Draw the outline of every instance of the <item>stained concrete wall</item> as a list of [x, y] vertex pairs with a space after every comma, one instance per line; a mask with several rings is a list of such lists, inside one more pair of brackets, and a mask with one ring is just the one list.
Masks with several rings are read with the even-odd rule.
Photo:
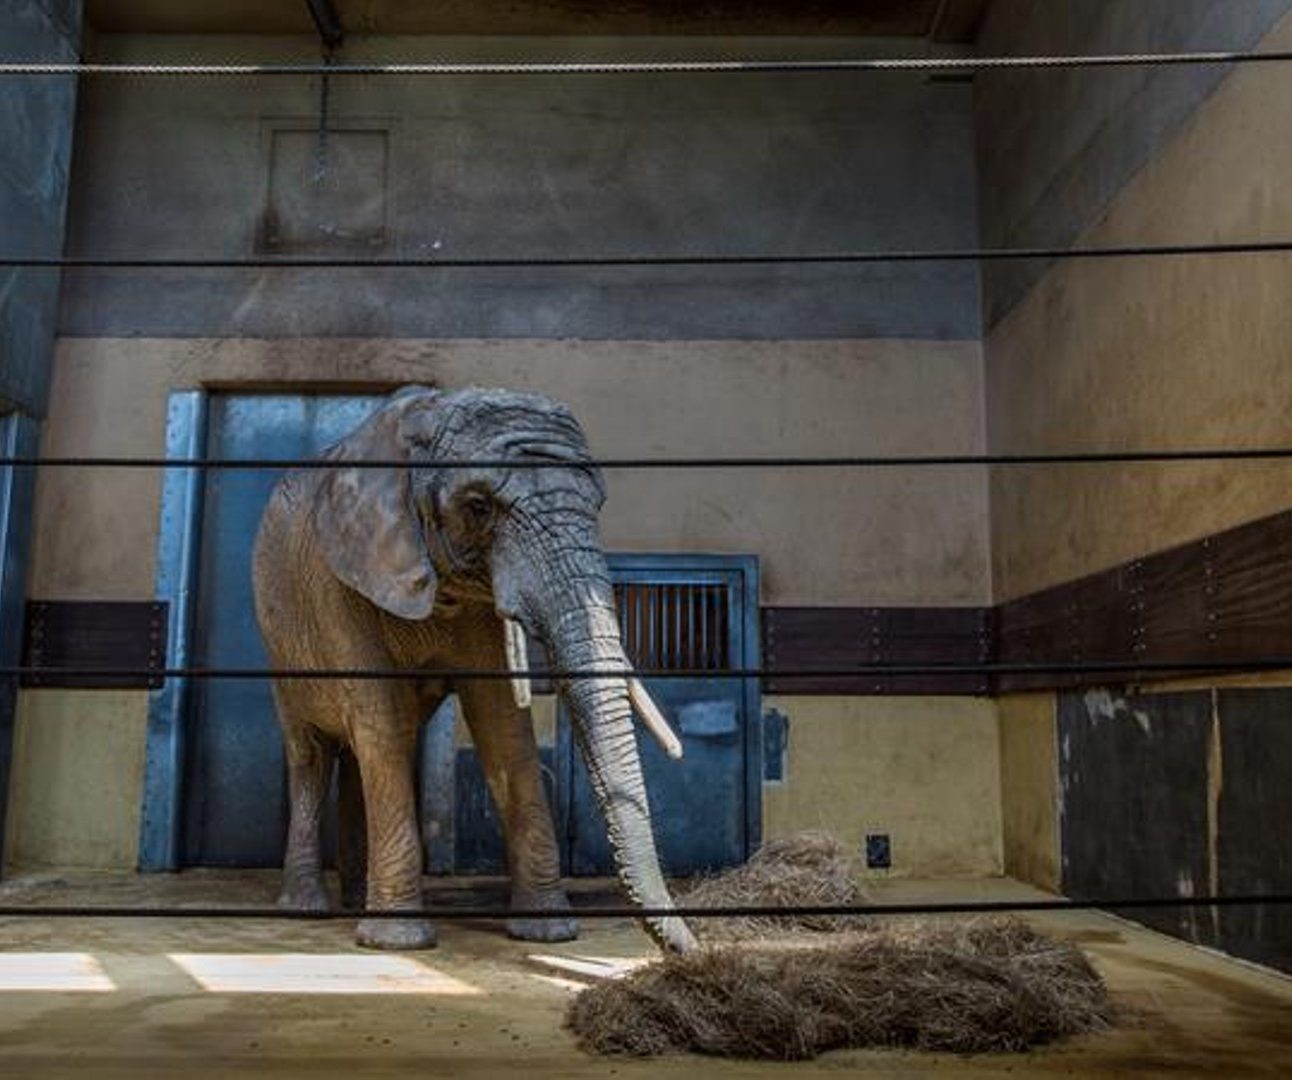
[[[1282, 256], [1242, 256], [1059, 263], [992, 327], [985, 340], [989, 439], [993, 453], [1279, 445], [1292, 443], [1292, 421], [1286, 403], [1292, 390], [1292, 318], [1285, 300], [1292, 286], [1292, 261]], [[992, 477], [993, 580], [996, 600], [1004, 600], [1286, 508], [1292, 473], [1284, 464], [1229, 464], [998, 469]], [[1232, 70], [1201, 105], [1176, 127], [1074, 240], [1089, 245], [1272, 238], [1292, 234], [1292, 193], [1284, 181], [1292, 164], [1292, 147], [1275, 132], [1292, 84], [1292, 69], [1284, 65], [1253, 65]], [[1259, 45], [1266, 50], [1292, 46], [1292, 16], [1285, 16]], [[1063, 126], [1066, 113], [1046, 108], [1043, 98], [1037, 105], [1049, 124]]]
[[[972, 246], [976, 232], [970, 88], [907, 75], [751, 74], [729, 75], [331, 79], [327, 107], [331, 133], [319, 151], [319, 80], [100, 80], [87, 86], [77, 145], [78, 172], [69, 245], [76, 254], [243, 257], [256, 253], [470, 257], [763, 253]], [[838, 266], [321, 272], [79, 272], [69, 278], [61, 332], [81, 336], [301, 335], [630, 339], [977, 338], [979, 321], [977, 267], [958, 263]], [[372, 59], [602, 60], [712, 56], [709, 39], [370, 38], [347, 47], [341, 61]], [[103, 36], [94, 57], [107, 61], [317, 61], [317, 42], [308, 38]], [[787, 58], [926, 49], [923, 42], [756, 38], [721, 40], [722, 55]]]
[[[1056, 70], [1019, 69], [980, 75], [975, 82], [982, 241], [988, 247], [1063, 246], [1080, 236], [1231, 72], [1221, 64]], [[978, 34], [977, 51], [983, 55], [1086, 55], [1251, 49], [1292, 6], [1292, 0], [1070, 0], [993, 0]], [[985, 316], [989, 325], [996, 323], [1048, 269], [1043, 260], [989, 264], [984, 267]]]
[[[76, 93], [74, 78], [16, 78], [0, 79], [0, 221], [4, 222], [2, 250], [8, 256], [47, 257], [62, 253]], [[0, 413], [16, 408], [38, 417], [44, 410], [59, 297], [59, 271], [0, 268]], [[4, 33], [0, 51], [7, 62], [76, 62], [81, 38], [81, 0], [21, 0], [6, 5]]]
[[[7, 256], [58, 256], [62, 249], [76, 93], [75, 79], [62, 78], [0, 79], [0, 252]], [[34, 452], [41, 413], [45, 407], [59, 296], [58, 270], [0, 269], [0, 454], [24, 457]], [[11, 667], [19, 663], [34, 483], [31, 471], [0, 467], [0, 666]], [[0, 52], [6, 61], [66, 62], [76, 60], [81, 36], [81, 3], [77, 0], [43, 3], [20, 0], [6, 5]], [[0, 676], [0, 800], [7, 793], [13, 749], [17, 687], [15, 679]], [[0, 835], [3, 831], [4, 807], [0, 805]]]
[[[156, 456], [164, 444], [166, 397], [171, 390], [200, 387], [395, 385], [419, 381], [452, 387], [474, 383], [540, 390], [568, 402], [587, 430], [594, 452], [605, 457], [974, 453], [982, 444], [977, 344], [897, 341], [594, 343], [587, 342], [63, 339], [59, 348], [53, 400], [43, 448], [50, 455]], [[969, 468], [934, 473], [923, 470], [759, 470], [619, 471], [609, 477], [610, 498], [602, 517], [606, 544], [614, 550], [751, 552], [760, 555], [765, 604], [981, 604], [988, 594], [983, 470]], [[156, 471], [117, 470], [94, 473], [49, 471], [40, 481], [32, 594], [46, 598], [138, 598], [152, 594], [160, 477]]]

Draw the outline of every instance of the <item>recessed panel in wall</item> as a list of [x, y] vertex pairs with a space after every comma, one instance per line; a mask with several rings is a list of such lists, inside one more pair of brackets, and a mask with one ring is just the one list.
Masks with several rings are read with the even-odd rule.
[[267, 166], [266, 199], [257, 240], [259, 249], [267, 253], [304, 253], [371, 252], [382, 247], [387, 241], [387, 191], [389, 148], [388, 131], [379, 128], [327, 130], [316, 128], [272, 127], [267, 134]]

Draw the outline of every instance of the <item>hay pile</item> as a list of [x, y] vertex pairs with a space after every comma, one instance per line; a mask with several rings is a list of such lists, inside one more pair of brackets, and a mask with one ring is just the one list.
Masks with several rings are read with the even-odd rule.
[[894, 1047], [956, 1052], [1018, 1051], [1064, 1036], [1106, 1028], [1113, 1018], [1103, 983], [1079, 949], [1045, 938], [1017, 919], [978, 919], [964, 922], [890, 924], [806, 948], [754, 946], [707, 947], [689, 955], [672, 957], [581, 993], [572, 1003], [566, 1021], [585, 1049], [604, 1054], [651, 1056], [673, 1051], [735, 1057], [801, 1061], [828, 1050], [847, 1047]]
[[[700, 881], [678, 898], [681, 905], [695, 907], [769, 906], [858, 906], [869, 901], [858, 881], [859, 861], [841, 841], [827, 833], [811, 831], [767, 842], [744, 864]], [[827, 916], [757, 916], [695, 920], [695, 931], [706, 939], [746, 938], [786, 930], [838, 931], [863, 928], [871, 922], [866, 916], [831, 917]]]
[[[566, 1021], [584, 1049], [604, 1054], [651, 1056], [671, 1052], [692, 1052], [733, 1057], [800, 1061], [836, 1047], [879, 1047], [962, 1052], [1018, 1051], [1062, 1037], [1109, 1027], [1114, 1015], [1103, 982], [1079, 949], [1043, 936], [1019, 918], [879, 919], [863, 917], [847, 918], [754, 917], [694, 920], [706, 944], [694, 954], [670, 957], [584, 991], [572, 1002]], [[842, 843], [823, 833], [807, 833], [766, 844], [746, 865], [701, 882], [680, 899], [688, 906], [857, 905], [867, 900], [856, 879], [857, 863]]]

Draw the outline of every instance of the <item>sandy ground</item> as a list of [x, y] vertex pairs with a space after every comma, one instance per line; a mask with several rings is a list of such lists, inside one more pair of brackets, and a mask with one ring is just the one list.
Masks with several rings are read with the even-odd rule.
[[[444, 924], [436, 951], [395, 956], [355, 949], [349, 922], [223, 921], [211, 918], [79, 920], [19, 917], [0, 920], [0, 1077], [222, 1077], [240, 1075], [332, 1077], [491, 1077], [522, 1072], [533, 1080], [558, 1077], [836, 1077], [851, 1072], [900, 1077], [951, 1075], [967, 1077], [1292, 1076], [1292, 981], [1186, 945], [1098, 913], [1064, 913], [1036, 918], [1037, 925], [1079, 943], [1093, 958], [1117, 999], [1139, 1018], [1114, 1031], [1072, 1040], [1025, 1055], [956, 1056], [874, 1051], [838, 1051], [811, 1062], [788, 1065], [677, 1057], [649, 1061], [597, 1058], [581, 1052], [561, 1024], [571, 994], [653, 954], [646, 938], [630, 921], [587, 923], [578, 942], [547, 946], [510, 941], [498, 926], [476, 923]], [[0, 886], [0, 903], [210, 905], [271, 903], [278, 876], [272, 873], [193, 871], [178, 875], [69, 875], [19, 878]], [[1007, 879], [975, 882], [887, 882], [874, 890], [880, 900], [1023, 898], [1040, 895]], [[467, 896], [452, 890], [435, 894], [437, 903]], [[494, 901], [503, 896], [494, 885], [483, 890]]]

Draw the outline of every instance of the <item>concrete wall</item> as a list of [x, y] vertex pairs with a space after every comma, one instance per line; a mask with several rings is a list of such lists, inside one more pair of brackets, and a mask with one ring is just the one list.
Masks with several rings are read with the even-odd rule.
[[[977, 344], [885, 341], [744, 343], [686, 342], [659, 343], [64, 339], [59, 346], [53, 403], [43, 447], [47, 454], [146, 456], [161, 452], [167, 392], [202, 386], [329, 386], [422, 381], [452, 387], [474, 383], [542, 390], [568, 402], [587, 429], [594, 452], [604, 457], [976, 452], [981, 443]], [[610, 499], [603, 515], [605, 540], [615, 550], [753, 552], [762, 559], [763, 601], [770, 604], [981, 604], [987, 597], [985, 488], [978, 468], [934, 473], [911, 469], [876, 471], [696, 470], [674, 473], [623, 471], [609, 476]], [[137, 598], [151, 595], [160, 477], [156, 471], [118, 470], [99, 473], [50, 471], [41, 478], [32, 595], [48, 598]]]
[[[76, 80], [66, 78], [0, 79], [0, 221], [4, 222], [2, 253], [12, 256], [58, 256], [62, 251], [76, 93]], [[50, 354], [54, 338], [59, 292], [59, 271], [0, 268], [0, 413], [16, 408], [38, 416], [44, 411]], [[6, 62], [74, 62], [78, 57], [81, 35], [80, 0], [19, 0], [6, 6], [2, 52]]]
[[[237, 257], [261, 254], [523, 257], [665, 253], [784, 253], [880, 248], [972, 246], [976, 232], [970, 88], [903, 75], [877, 77], [827, 73], [555, 78], [332, 79], [324, 170], [318, 170], [319, 80], [99, 80], [87, 86], [79, 133], [70, 247], [77, 254]], [[634, 339], [977, 338], [979, 321], [977, 268], [962, 264], [935, 265], [463, 271], [79, 272], [68, 280], [61, 331], [76, 336], [355, 336]], [[341, 59], [605, 59], [712, 56], [710, 39], [370, 38], [348, 47]], [[317, 41], [308, 38], [103, 36], [97, 39], [94, 57], [107, 61], [317, 61]], [[878, 49], [866, 39], [722, 39], [721, 52], [733, 56], [857, 55]], [[890, 41], [881, 50], [925, 48], [922, 42]]]
[[[63, 78], [0, 80], [0, 252], [8, 256], [58, 256], [62, 250], [76, 92], [75, 80]], [[23, 457], [35, 452], [40, 417], [45, 407], [59, 296], [59, 271], [0, 269], [0, 454]], [[0, 667], [19, 664], [34, 485], [31, 471], [0, 467]], [[2, 52], [5, 60], [66, 62], [77, 58], [81, 36], [80, 0], [55, 0], [52, 4], [18, 0], [5, 6]], [[0, 803], [8, 793], [17, 695], [16, 680], [0, 676]], [[4, 806], [0, 804], [0, 831], [3, 835]]]
[[[1209, 257], [1056, 263], [990, 330], [985, 339], [989, 440], [993, 453], [1280, 445], [1292, 444], [1292, 422], [1286, 403], [1292, 390], [1292, 321], [1286, 299], [1292, 289], [1292, 260], [1282, 256]], [[1292, 471], [1283, 464], [1229, 464], [999, 469], [992, 476], [993, 584], [998, 602], [1288, 507]], [[1292, 234], [1292, 195], [1285, 180], [1292, 163], [1292, 147], [1276, 133], [1292, 84], [1292, 70], [1283, 64], [1237, 68], [1155, 147], [1155, 152], [1095, 214], [1073, 241], [1088, 245], [1282, 237]], [[1037, 99], [1037, 109], [1051, 128], [1070, 123], [1064, 100]], [[1286, 16], [1260, 44], [1268, 50], [1292, 46], [1292, 16]], [[996, 117], [985, 94], [978, 126], [988, 132]]]
[[[1016, 70], [981, 75], [975, 80], [982, 239], [985, 246], [1063, 246], [1079, 237], [1230, 73], [1224, 66], [1191, 65], [1059, 70]], [[1137, 0], [992, 0], [975, 44], [982, 55], [1081, 55], [1250, 49], [1292, 5], [1292, 0]], [[988, 264], [983, 270], [987, 324], [995, 324], [1048, 269], [1042, 261]]]
[[784, 782], [764, 785], [764, 836], [774, 838], [807, 829], [826, 829], [861, 853], [868, 834], [885, 833], [891, 838], [892, 868], [883, 875], [948, 877], [992, 875], [1002, 873], [1001, 784], [995, 702], [984, 698], [847, 698], [775, 696], [763, 700], [790, 718]]

